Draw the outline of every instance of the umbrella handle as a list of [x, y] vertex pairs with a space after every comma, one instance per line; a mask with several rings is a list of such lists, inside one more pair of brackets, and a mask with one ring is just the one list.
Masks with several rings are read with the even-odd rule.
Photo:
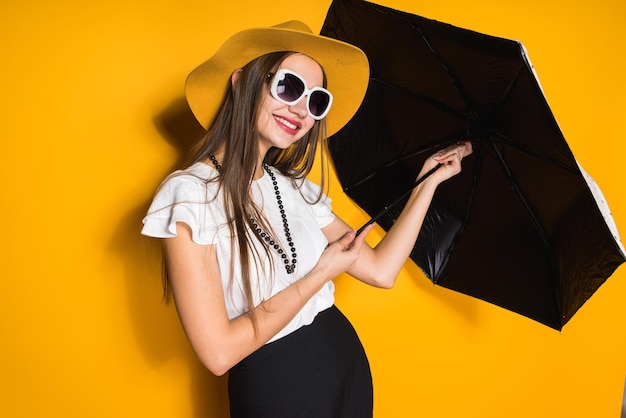
[[356, 235], [358, 236], [366, 227], [375, 222], [383, 216], [388, 213], [390, 209], [391, 209], [408, 196], [413, 190], [416, 187], [420, 184], [444, 164], [438, 164], [426, 173], [421, 177], [415, 181], [413, 185], [405, 192], [399, 197], [389, 205], [385, 207], [382, 211], [372, 218], [360, 228], [357, 230]]

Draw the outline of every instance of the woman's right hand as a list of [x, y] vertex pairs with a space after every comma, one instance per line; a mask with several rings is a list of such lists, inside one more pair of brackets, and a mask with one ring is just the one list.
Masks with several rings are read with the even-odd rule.
[[166, 262], [177, 309], [186, 334], [200, 359], [210, 371], [217, 375], [222, 375], [234, 365], [256, 350], [287, 325], [310, 299], [318, 292], [325, 283], [347, 270], [357, 259], [367, 230], [355, 238], [354, 231], [347, 232], [339, 239], [329, 245], [322, 254], [315, 268], [303, 277], [254, 308], [257, 322], [255, 327], [248, 316], [244, 314], [231, 319], [228, 315], [215, 245], [200, 245], [193, 241], [191, 228], [185, 223], [177, 222], [177, 236], [163, 240]]
[[334, 242], [330, 243], [322, 254], [315, 268], [320, 270], [327, 281], [331, 280], [350, 269], [359, 257], [359, 253], [364, 242], [366, 236], [373, 227], [373, 225], [368, 225], [357, 237], [355, 231], [351, 230], [345, 233], [341, 238]]

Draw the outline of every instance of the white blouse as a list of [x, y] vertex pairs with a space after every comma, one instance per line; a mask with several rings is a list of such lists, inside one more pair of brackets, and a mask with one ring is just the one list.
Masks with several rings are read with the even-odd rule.
[[[206, 182], [216, 177], [217, 171], [210, 165], [200, 162], [184, 170], [177, 171], [168, 176], [159, 188], [146, 216], [143, 220], [142, 234], [158, 238], [166, 238], [176, 236], [176, 222], [184, 222], [191, 228], [193, 242], [202, 245], [215, 245], [229, 318], [237, 317], [248, 310], [241, 281], [241, 269], [238, 255], [231, 254], [231, 238], [224, 211], [223, 194], [218, 192], [218, 182]], [[334, 215], [331, 210], [331, 199], [324, 195], [319, 203], [311, 204], [306, 201], [314, 201], [319, 191], [319, 187], [307, 179], [303, 181], [299, 189], [294, 187], [289, 179], [272, 169], [276, 177], [297, 255], [295, 273], [287, 274], [282, 261], [274, 249], [269, 250], [275, 264], [273, 273], [261, 244], [253, 240], [262, 260], [256, 263], [251, 259], [252, 272], [251, 276], [254, 307], [304, 276], [314, 267], [328, 243], [321, 229], [332, 222]], [[252, 183], [252, 196], [267, 218], [275, 233], [273, 238], [278, 240], [283, 249], [288, 249], [282, 221], [271, 178], [265, 171], [264, 176]], [[334, 285], [330, 280], [318, 293], [311, 298], [292, 321], [269, 341], [274, 341], [313, 321], [317, 313], [331, 306], [334, 302]], [[231, 261], [234, 256], [234, 279], [230, 281]]]

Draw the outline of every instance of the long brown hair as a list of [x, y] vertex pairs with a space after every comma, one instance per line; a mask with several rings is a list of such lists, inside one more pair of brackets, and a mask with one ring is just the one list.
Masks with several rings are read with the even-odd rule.
[[[257, 221], [263, 230], [272, 231], [265, 217], [252, 201], [250, 193], [251, 185], [259, 157], [259, 149], [257, 123], [260, 104], [265, 94], [269, 93], [268, 75], [276, 70], [283, 60], [295, 52], [277, 52], [264, 55], [244, 66], [234, 86], [229, 82], [223, 103], [215, 119], [206, 133], [192, 148], [188, 160], [187, 165], [208, 160], [212, 154], [222, 153], [220, 173], [216, 180], [224, 197], [226, 215], [231, 235], [237, 238], [231, 242], [232, 261], [238, 254], [241, 264], [243, 289], [247, 300], [249, 314], [256, 329], [251, 282], [251, 257], [257, 264], [262, 255], [257, 252], [251, 240], [257, 240], [262, 243], [267, 257], [271, 261], [267, 244], [257, 234], [252, 226], [251, 216]], [[321, 183], [326, 184], [326, 164], [325, 121], [317, 121], [306, 135], [286, 149], [271, 148], [265, 155], [264, 162], [274, 167], [295, 183], [307, 176], [311, 171], [318, 149], [320, 154], [321, 174]], [[169, 295], [169, 281], [164, 279], [165, 292]], [[232, 274], [235, 265], [231, 265]]]

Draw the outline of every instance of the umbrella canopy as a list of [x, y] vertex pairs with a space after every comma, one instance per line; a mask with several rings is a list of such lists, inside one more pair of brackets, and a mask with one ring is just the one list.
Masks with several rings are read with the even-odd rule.
[[475, 153], [464, 159], [463, 173], [439, 186], [411, 256], [433, 283], [485, 300], [559, 330], [626, 258], [608, 207], [596, 185], [577, 163], [548, 105], [522, 43], [486, 35], [359, 0], [333, 0], [320, 34], [343, 40], [362, 48], [370, 60], [371, 78], [364, 102], [352, 121], [329, 140], [329, 149], [339, 180], [348, 196], [374, 218], [385, 229], [391, 228], [404, 203], [387, 207], [411, 188], [424, 160], [438, 149], [457, 140], [471, 139]]

